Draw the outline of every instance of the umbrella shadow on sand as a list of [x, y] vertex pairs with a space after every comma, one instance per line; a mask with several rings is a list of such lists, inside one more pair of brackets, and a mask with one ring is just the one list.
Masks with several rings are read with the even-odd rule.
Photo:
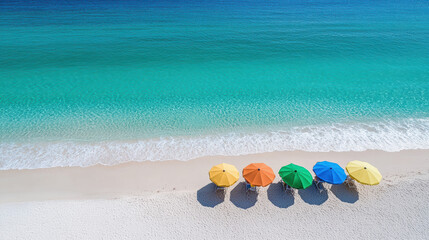
[[359, 200], [359, 195], [357, 190], [348, 188], [345, 184], [341, 184], [337, 185], [332, 185], [330, 190], [337, 198], [343, 202], [352, 203], [354, 203]]
[[271, 184], [267, 190], [268, 199], [276, 206], [280, 208], [287, 208], [293, 205], [294, 203], [294, 197], [291, 193], [286, 193], [283, 189], [282, 182], [277, 182], [279, 183], [275, 183]]
[[305, 189], [302, 189], [298, 190], [298, 193], [304, 202], [305, 202], [312, 205], [320, 205], [324, 203], [324, 202], [328, 200], [328, 193], [326, 189], [322, 190], [324, 191], [320, 191], [313, 185]]
[[246, 193], [246, 186], [244, 182], [240, 182], [230, 193], [230, 200], [235, 206], [243, 209], [247, 209], [254, 206], [255, 205], [257, 201], [258, 193], [252, 192], [250, 192]]
[[199, 203], [203, 206], [208, 207], [212, 207], [212, 208], [221, 203], [224, 202], [225, 198], [225, 194], [221, 191], [216, 191], [216, 185], [212, 183], [208, 184], [197, 191], [197, 199]]

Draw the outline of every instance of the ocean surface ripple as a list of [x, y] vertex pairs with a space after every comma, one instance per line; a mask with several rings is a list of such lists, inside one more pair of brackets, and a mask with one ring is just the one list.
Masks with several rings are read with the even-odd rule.
[[274, 1], [265, 0], [221, 1], [158, 0], [89, 1], [69, 0], [9, 0], [0, 2], [0, 169], [44, 168], [62, 166], [90, 166], [96, 164], [112, 165], [129, 161], [187, 160], [205, 156], [245, 154], [278, 151], [361, 151], [369, 149], [396, 151], [407, 149], [429, 149], [429, 4], [427, 0], [316, 0], [308, 1], [296, 0]]

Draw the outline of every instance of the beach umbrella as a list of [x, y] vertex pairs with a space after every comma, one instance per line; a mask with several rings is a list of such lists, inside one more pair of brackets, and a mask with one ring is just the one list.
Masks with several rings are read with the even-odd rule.
[[239, 178], [239, 172], [236, 168], [235, 166], [229, 164], [223, 163], [212, 167], [209, 173], [210, 180], [215, 184], [220, 187], [228, 187], [234, 184]]
[[302, 189], [304, 189], [312, 185], [313, 179], [312, 175], [311, 174], [308, 170], [303, 167], [294, 164], [291, 164], [284, 166], [280, 169], [279, 174], [280, 176], [286, 184], [293, 188]]
[[247, 182], [254, 186], [260, 186], [264, 187], [272, 183], [275, 177], [275, 175], [273, 171], [270, 167], [263, 163], [252, 163], [244, 168], [243, 171], [243, 176]]
[[313, 170], [317, 177], [321, 180], [328, 183], [333, 184], [341, 184], [346, 180], [347, 176], [343, 168], [342, 168], [336, 163], [325, 161], [321, 161], [323, 162], [318, 162], [314, 165]]
[[351, 178], [362, 184], [371, 185], [375, 185], [379, 184], [382, 178], [382, 176], [378, 170], [378, 169], [368, 163], [360, 161], [352, 161], [347, 164], [346, 169], [349, 174]]

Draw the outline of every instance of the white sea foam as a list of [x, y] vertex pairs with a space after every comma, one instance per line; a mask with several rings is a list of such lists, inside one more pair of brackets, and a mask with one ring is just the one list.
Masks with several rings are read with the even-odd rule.
[[130, 161], [188, 160], [204, 156], [227, 155], [233, 156], [266, 152], [299, 150], [317, 152], [338, 151], [356, 151], [373, 150], [396, 151], [408, 149], [429, 149], [429, 119], [407, 119], [409, 120], [349, 124], [339, 123], [328, 125], [297, 127], [286, 130], [271, 131], [255, 133], [234, 133], [219, 135], [211, 135], [196, 137], [174, 137], [134, 141], [118, 141], [85, 143], [81, 142], [50, 142], [28, 143], [0, 143], [0, 169], [27, 169], [72, 166], [89, 166], [97, 164], [112, 165]]

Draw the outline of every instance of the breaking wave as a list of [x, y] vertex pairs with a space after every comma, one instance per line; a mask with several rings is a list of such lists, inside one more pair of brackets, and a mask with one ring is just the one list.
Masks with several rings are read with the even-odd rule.
[[226, 155], [231, 156], [278, 151], [291, 151], [298, 150], [316, 152], [323, 152], [334, 151], [338, 152], [351, 151], [382, 150], [391, 152], [409, 149], [429, 149], [429, 119], [409, 119], [407, 120], [349, 124], [339, 123], [324, 125], [296, 127], [290, 129], [252, 133], [234, 133], [193, 137], [172, 137], [131, 141], [74, 142], [70, 141], [65, 142], [11, 143], [0, 143], [0, 169], [27, 169], [74, 166], [84, 167], [98, 164], [113, 165], [131, 161], [137, 161], [188, 160], [206, 156]]

